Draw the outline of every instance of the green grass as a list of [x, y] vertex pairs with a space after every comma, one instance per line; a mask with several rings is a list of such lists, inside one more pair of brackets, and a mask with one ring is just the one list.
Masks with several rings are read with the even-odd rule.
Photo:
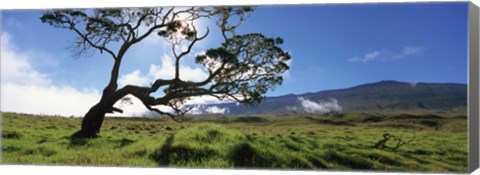
[[[82, 119], [41, 116], [9, 113], [2, 113], [2, 164], [74, 165], [115, 166], [226, 168], [313, 169], [397, 171], [446, 172], [467, 172], [467, 120], [462, 117], [453, 117], [453, 114], [438, 114], [434, 116], [427, 114], [416, 114], [412, 115], [392, 114], [347, 113], [340, 115], [299, 116], [237, 117], [197, 117], [190, 121], [179, 123], [166, 118], [106, 118], [100, 137], [95, 139], [72, 139], [68, 136], [77, 131]], [[413, 141], [395, 150], [372, 148], [376, 143], [383, 139], [385, 133], [408, 140], [414, 137]], [[396, 143], [393, 139], [384, 144], [388, 147], [395, 147]]]

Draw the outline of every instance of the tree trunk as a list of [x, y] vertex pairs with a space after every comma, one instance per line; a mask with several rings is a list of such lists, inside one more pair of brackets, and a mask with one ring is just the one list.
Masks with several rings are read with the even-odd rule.
[[123, 112], [122, 110], [114, 107], [114, 104], [119, 100], [131, 92], [124, 88], [116, 91], [110, 91], [106, 88], [101, 99], [97, 104], [90, 108], [90, 109], [85, 115], [82, 121], [81, 129], [72, 135], [73, 137], [86, 138], [93, 138], [97, 137], [100, 132], [100, 129], [103, 123], [106, 113]]
[[129, 94], [133, 95], [138, 98], [142, 100], [142, 102], [149, 100], [151, 100], [147, 94], [152, 90], [149, 88], [133, 86], [129, 85], [117, 90], [117, 85], [113, 83], [114, 84], [110, 84], [104, 89], [102, 97], [98, 103], [92, 107], [90, 109], [85, 115], [82, 121], [81, 129], [72, 135], [72, 137], [87, 138], [93, 138], [97, 137], [100, 132], [100, 129], [103, 123], [106, 113], [120, 112], [120, 113], [124, 112], [122, 110], [114, 107], [114, 104], [119, 100]]
[[73, 137], [86, 138], [96, 138], [100, 132], [100, 129], [103, 123], [105, 116], [106, 113], [113, 112], [113, 107], [114, 103], [118, 100], [114, 99], [111, 99], [115, 91], [111, 87], [110, 89], [108, 85], [107, 88], [104, 90], [103, 95], [99, 102], [95, 105], [90, 108], [90, 109], [85, 115], [82, 121], [81, 128], [81, 129], [72, 135]]
[[85, 115], [82, 121], [81, 129], [74, 134], [73, 135], [74, 137], [85, 138], [96, 138], [100, 132], [100, 129], [103, 123], [108, 108], [106, 108], [104, 104], [103, 106], [101, 101], [98, 103], [89, 110]]

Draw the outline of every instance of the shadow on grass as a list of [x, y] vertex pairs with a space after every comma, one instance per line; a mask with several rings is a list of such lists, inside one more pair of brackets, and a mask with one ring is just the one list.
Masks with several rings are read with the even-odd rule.
[[263, 117], [251, 116], [239, 116], [231, 119], [231, 120], [227, 118], [223, 118], [222, 120], [218, 120], [212, 121], [210, 122], [217, 123], [227, 124], [234, 123], [267, 123], [271, 121]]
[[69, 137], [68, 138], [70, 142], [69, 147], [80, 147], [88, 145], [88, 143], [89, 139], [87, 138], [70, 137]]
[[131, 144], [135, 142], [134, 140], [124, 138], [122, 139], [121, 139], [117, 141], [114, 142], [117, 142], [118, 146], [117, 144], [116, 148], [121, 148]]
[[232, 162], [235, 167], [252, 168], [282, 168], [282, 161], [275, 155], [270, 152], [266, 151], [261, 151], [254, 147], [252, 143], [244, 142], [234, 147], [231, 151], [228, 158]]
[[23, 134], [19, 132], [15, 131], [3, 131], [1, 136], [3, 137], [1, 138], [8, 139], [17, 139], [17, 140], [22, 138], [23, 136]]
[[164, 145], [158, 150], [151, 154], [149, 158], [154, 161], [159, 165], [164, 166], [181, 162], [200, 162], [208, 159], [217, 154], [216, 151], [208, 148], [191, 148], [190, 146], [179, 144], [181, 145], [172, 145], [175, 136], [171, 136], [166, 140]]
[[[167, 139], [161, 148], [150, 154], [149, 158], [154, 161], [159, 165], [164, 166], [173, 165], [180, 162], [200, 162], [208, 159], [218, 154], [216, 151], [211, 149], [194, 149], [189, 147], [185, 145], [171, 145], [174, 141], [174, 135]], [[225, 160], [231, 160], [235, 167], [268, 167], [272, 166], [272, 163], [257, 152], [257, 150], [247, 143], [243, 143], [236, 146], [228, 155]]]
[[69, 147], [73, 148], [74, 147], [78, 147], [85, 146], [87, 145], [90, 138], [85, 138], [80, 136], [80, 131], [78, 131], [69, 136], [65, 136], [60, 139], [68, 139], [69, 141]]
[[168, 137], [165, 142], [161, 149], [157, 150], [149, 156], [150, 159], [156, 162], [160, 165], [168, 165], [170, 162], [170, 152], [174, 138], [174, 135]]
[[333, 162], [337, 164], [344, 165], [351, 167], [353, 169], [371, 169], [373, 168], [373, 164], [365, 159], [361, 157], [348, 155], [329, 150], [323, 156], [323, 160], [327, 161], [328, 162]]
[[[71, 148], [80, 147], [89, 146], [89, 142], [93, 139], [97, 139], [95, 138], [82, 138], [75, 136], [71, 135], [73, 136], [66, 136], [61, 139], [68, 139], [69, 141], [69, 147]], [[135, 142], [135, 140], [128, 139], [124, 138], [117, 140], [109, 140], [109, 142], [113, 142], [114, 145], [116, 145], [115, 148], [121, 148], [129, 145]], [[97, 137], [98, 138], [101, 136]]]
[[347, 121], [338, 120], [324, 119], [320, 119], [307, 116], [305, 117], [303, 117], [319, 124], [331, 125], [342, 126], [355, 126], [355, 124]]
[[232, 167], [255, 168], [283, 168], [306, 169], [312, 169], [316, 167], [326, 167], [324, 163], [320, 160], [316, 160], [312, 163], [309, 162], [310, 160], [299, 157], [293, 155], [283, 158], [268, 150], [260, 150], [250, 142], [240, 142], [227, 151], [225, 154], [221, 154], [217, 150], [204, 147], [202, 148], [193, 148], [187, 145], [179, 144], [180, 145], [174, 144], [174, 136], [172, 136], [167, 139], [162, 147], [149, 155], [149, 158], [161, 166], [180, 165], [192, 163], [200, 165], [204, 162], [208, 162], [213, 157], [221, 157], [222, 161], [231, 163]]
[[231, 122], [235, 123], [239, 122], [248, 123], [261, 123], [268, 122], [270, 121], [266, 119], [261, 117], [249, 116], [245, 116], [247, 117], [239, 117]]

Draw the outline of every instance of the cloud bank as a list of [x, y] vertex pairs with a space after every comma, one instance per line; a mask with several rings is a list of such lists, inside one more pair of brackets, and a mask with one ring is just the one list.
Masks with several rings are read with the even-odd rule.
[[[40, 72], [32, 63], [36, 58], [37, 55], [47, 55], [44, 53], [33, 53], [24, 51], [25, 49], [18, 49], [12, 42], [12, 36], [4, 31], [1, 35], [1, 103], [0, 110], [3, 112], [15, 112], [37, 114], [69, 116], [83, 116], [93, 105], [97, 103], [101, 96], [101, 92], [92, 88], [79, 88], [68, 85], [59, 85], [47, 74]], [[161, 59], [161, 65], [152, 64], [148, 72], [144, 74], [138, 69], [126, 74], [120, 76], [118, 82], [120, 88], [129, 84], [133, 85], [146, 86], [153, 82], [155, 79], [162, 78], [166, 79], [174, 77], [175, 68], [173, 58], [165, 54]], [[132, 96], [126, 96], [131, 99], [129, 103], [119, 102], [114, 105], [123, 109], [125, 113], [121, 114], [117, 113], [108, 115], [121, 116], [142, 116], [146, 114], [147, 110], [139, 100]], [[208, 73], [204, 69], [182, 65], [180, 68], [180, 76], [182, 80], [201, 81], [208, 77]], [[219, 103], [218, 99], [207, 96], [193, 97], [187, 104]], [[216, 107], [210, 107], [202, 110], [206, 114], [225, 113], [229, 110]], [[170, 107], [162, 106], [155, 106], [158, 108], [167, 112], [171, 111]]]
[[199, 105], [194, 105], [194, 107], [188, 113], [188, 114], [195, 115], [215, 114], [225, 114], [229, 113], [229, 109], [226, 107], [224, 108], [220, 107], [213, 105], [215, 106], [209, 106], [207, 107], [203, 104], [197, 104]]
[[[28, 54], [19, 50], [11, 43], [11, 36], [7, 33], [1, 33], [1, 112], [15, 112], [37, 114], [69, 116], [83, 116], [93, 105], [97, 103], [101, 96], [100, 92], [94, 89], [90, 88], [79, 89], [69, 85], [56, 85], [49, 75], [39, 72], [31, 63], [35, 54]], [[174, 75], [174, 69], [173, 58], [167, 56], [163, 56], [161, 65], [151, 65], [150, 69], [147, 75], [143, 75], [140, 70], [135, 70], [130, 73], [120, 76], [118, 82], [120, 87], [130, 84], [142, 86], [147, 85], [158, 78], [172, 78]], [[109, 114], [109, 116], [144, 116], [148, 110], [142, 105], [141, 101], [132, 96], [126, 96], [130, 99], [128, 103], [120, 101], [115, 104], [115, 106], [123, 109], [124, 113]], [[208, 75], [203, 70], [186, 66], [182, 66], [180, 75], [182, 79], [196, 81], [205, 79]], [[193, 104], [214, 103], [218, 102], [217, 98], [206, 96], [192, 98], [187, 104]], [[229, 109], [214, 107], [203, 108], [201, 113], [208, 114], [226, 113]], [[167, 112], [171, 112], [171, 108], [164, 106], [157, 106], [155, 107]]]
[[1, 36], [1, 110], [3, 112], [15, 112], [50, 115], [75, 116], [83, 116], [91, 106], [95, 104], [100, 98], [100, 93], [93, 89], [84, 88], [80, 89], [67, 85], [55, 85], [49, 75], [39, 72], [31, 63], [34, 58], [35, 54], [30, 54], [20, 51], [12, 44], [10, 34], [3, 32]]
[[313, 113], [322, 114], [332, 112], [341, 112], [343, 108], [339, 105], [337, 100], [332, 98], [327, 100], [323, 101], [316, 102], [303, 97], [299, 97], [297, 98], [298, 102], [296, 106], [291, 106], [287, 107], [289, 110], [302, 113]]

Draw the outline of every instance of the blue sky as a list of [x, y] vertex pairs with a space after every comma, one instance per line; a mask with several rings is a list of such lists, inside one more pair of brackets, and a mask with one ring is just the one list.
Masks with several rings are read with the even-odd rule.
[[[467, 3], [458, 3], [456, 4], [435, 4], [347, 5], [303, 6], [278, 6], [259, 9], [252, 16], [247, 23], [246, 30], [258, 29], [269, 35], [282, 36], [285, 40], [284, 47], [292, 52], [293, 58], [291, 76], [284, 85], [285, 92], [292, 88], [297, 93], [303, 92], [347, 87], [365, 83], [383, 80], [394, 80], [412, 82], [452, 82], [467, 83]], [[351, 61], [355, 57], [363, 57], [376, 52], [380, 54], [377, 58], [369, 61]], [[397, 58], [406, 47], [418, 48], [418, 53]]]
[[[272, 37], [282, 37], [285, 42], [282, 48], [291, 52], [292, 56], [291, 68], [283, 84], [267, 95], [274, 96], [292, 93], [296, 94], [331, 89], [345, 88], [361, 84], [385, 80], [393, 80], [409, 82], [444, 82], [467, 83], [467, 38], [468, 2], [450, 3], [376, 4], [263, 6], [259, 7], [239, 29], [239, 33], [259, 32]], [[86, 103], [82, 108], [71, 114], [79, 115], [95, 102], [101, 91], [108, 81], [110, 68], [113, 62], [106, 54], [96, 54], [90, 57], [73, 58], [67, 47], [74, 41], [75, 35], [70, 31], [57, 29], [42, 23], [39, 19], [41, 11], [2, 11], [2, 110], [27, 111], [33, 108], [21, 102], [31, 98], [38, 98], [34, 92], [50, 92], [42, 98], [50, 98], [60, 94], [55, 91], [68, 93], [62, 97], [74, 99], [88, 97], [88, 100], [78, 100]], [[152, 39], [134, 47], [125, 57], [121, 70], [120, 84], [129, 82], [145, 84], [153, 77], [161, 77], [160, 73], [165, 72], [170, 48], [161, 40]], [[212, 35], [209, 39], [200, 43], [193, 52], [198, 53], [211, 47], [216, 43], [218, 35]], [[184, 61], [184, 71], [199, 75], [201, 68], [190, 59]], [[17, 90], [24, 88], [34, 88], [30, 97], [19, 98], [11, 93], [9, 89]], [[35, 79], [38, 83], [28, 83], [18, 79], [24, 77]], [[18, 101], [5, 106], [4, 101], [16, 100]], [[37, 113], [50, 113], [41, 110], [45, 107], [38, 107]], [[19, 110], [18, 105], [26, 105]]]

